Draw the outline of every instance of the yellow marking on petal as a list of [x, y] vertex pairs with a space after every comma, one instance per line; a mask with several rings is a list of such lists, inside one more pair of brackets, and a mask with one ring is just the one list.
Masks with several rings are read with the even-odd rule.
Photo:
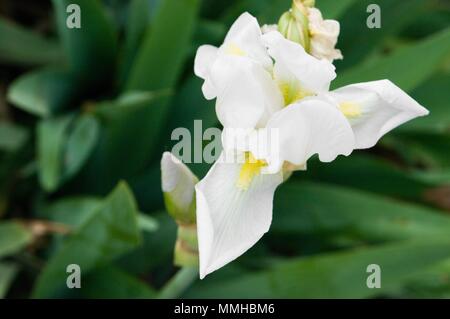
[[253, 179], [260, 174], [262, 168], [268, 165], [264, 160], [259, 160], [255, 159], [253, 155], [249, 151], [245, 155], [245, 162], [241, 167], [238, 179], [236, 183], [237, 187], [243, 190], [248, 190]]
[[344, 115], [345, 116], [350, 119], [352, 119], [360, 117], [362, 114], [361, 106], [357, 103], [353, 102], [343, 102], [339, 104], [339, 108]]
[[313, 95], [313, 93], [300, 87], [301, 86], [297, 83], [292, 83], [281, 81], [280, 81], [278, 85], [284, 99], [285, 106], [287, 106], [305, 98], [309, 96]]
[[234, 43], [228, 43], [226, 46], [225, 52], [228, 54], [232, 55], [241, 56], [245, 56], [246, 54], [246, 52], [239, 47], [239, 46]]

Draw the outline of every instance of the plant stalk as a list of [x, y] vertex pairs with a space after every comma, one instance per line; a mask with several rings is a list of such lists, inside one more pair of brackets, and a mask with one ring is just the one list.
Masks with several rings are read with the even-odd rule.
[[160, 292], [157, 298], [160, 299], [172, 299], [177, 298], [195, 281], [198, 277], [198, 266], [194, 267], [184, 267], [179, 270], [163, 287]]

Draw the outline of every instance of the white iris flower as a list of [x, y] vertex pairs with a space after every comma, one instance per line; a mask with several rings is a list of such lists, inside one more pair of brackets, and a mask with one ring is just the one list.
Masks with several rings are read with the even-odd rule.
[[[201, 278], [223, 266], [238, 257], [251, 247], [268, 231], [271, 224], [273, 199], [275, 190], [292, 171], [305, 168], [308, 159], [316, 153], [322, 162], [331, 162], [339, 155], [348, 155], [355, 149], [371, 148], [385, 134], [396, 127], [416, 117], [425, 115], [429, 112], [391, 82], [386, 80], [351, 85], [329, 92], [330, 83], [336, 76], [334, 66], [326, 59], [318, 59], [306, 53], [302, 46], [286, 39], [277, 30], [263, 34], [256, 19], [245, 12], [232, 26], [221, 48], [206, 45], [199, 48], [195, 62], [195, 74], [204, 79], [203, 92], [207, 99], [217, 98], [216, 105], [217, 116], [225, 129], [244, 129], [245, 133], [241, 138], [246, 140], [244, 148], [238, 148], [223, 135], [224, 152], [232, 151], [243, 154], [244, 163], [224, 161], [225, 152], [196, 187], [197, 221]], [[253, 137], [275, 129], [278, 133], [277, 137], [279, 148], [276, 154], [260, 151], [251, 141]]]

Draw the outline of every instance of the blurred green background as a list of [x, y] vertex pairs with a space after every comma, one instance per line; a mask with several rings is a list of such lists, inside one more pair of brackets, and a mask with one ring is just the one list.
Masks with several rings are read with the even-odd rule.
[[[193, 59], [198, 46], [205, 43], [220, 45], [231, 23], [245, 10], [255, 15], [261, 24], [273, 24], [290, 5], [290, 0], [41, 0], [5, 0], [0, 3], [0, 298], [154, 298], [177, 270], [171, 263], [177, 227], [165, 212], [161, 193], [159, 161], [163, 151], [171, 149], [170, 132], [177, 127], [193, 128], [194, 119], [203, 119], [203, 128], [218, 126], [213, 102], [204, 100], [201, 91], [202, 81], [193, 75]], [[346, 59], [336, 62], [338, 77], [333, 86], [387, 78], [409, 93], [431, 111], [431, 116], [413, 121], [389, 134], [372, 150], [355, 152], [330, 164], [311, 161], [307, 172], [299, 172], [277, 190], [274, 207], [274, 221], [270, 232], [253, 248], [237, 260], [203, 280], [195, 280], [179, 297], [365, 298], [384, 297], [391, 298], [450, 298], [450, 2], [445, 0], [316, 0], [325, 18], [338, 19], [342, 25], [338, 46]], [[66, 6], [71, 3], [80, 4], [82, 29], [65, 28]], [[66, 288], [67, 264], [80, 264], [82, 271], [82, 289]], [[367, 29], [367, 6], [374, 2], [381, 6], [382, 29]], [[367, 289], [367, 265], [380, 264], [382, 271], [382, 289]], [[189, 165], [200, 178], [207, 172], [207, 164]]]

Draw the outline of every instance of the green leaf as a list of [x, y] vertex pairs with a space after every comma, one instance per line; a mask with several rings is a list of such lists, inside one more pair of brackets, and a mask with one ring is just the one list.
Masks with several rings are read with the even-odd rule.
[[399, 296], [403, 298], [427, 298], [450, 298], [450, 282], [449, 278], [450, 272], [450, 258], [442, 263], [440, 263], [412, 277], [405, 287], [399, 291], [395, 297]]
[[45, 191], [51, 192], [57, 189], [61, 182], [64, 170], [63, 156], [69, 127], [74, 117], [73, 114], [62, 116], [62, 117], [47, 119], [40, 122], [37, 128], [37, 151], [38, 155], [39, 177], [40, 182]]
[[6, 263], [2, 262], [1, 264], [0, 262], [0, 299], [4, 298], [7, 293], [10, 286], [17, 274], [19, 269], [17, 265], [12, 263]]
[[128, 76], [133, 62], [140, 47], [144, 36], [150, 21], [150, 9], [148, 0], [134, 0], [129, 3], [127, 22], [125, 33], [125, 40], [120, 73], [121, 87]]
[[[213, 276], [204, 280], [192, 288], [185, 296], [191, 298], [332, 298], [364, 298], [380, 296], [400, 288], [408, 282], [412, 276], [450, 257], [450, 241], [446, 240], [429, 240], [422, 242], [407, 242], [322, 255], [305, 258], [297, 258], [279, 263], [267, 270], [249, 274], [225, 280], [214, 280]], [[381, 267], [381, 289], [371, 289], [367, 287], [366, 282], [369, 275], [367, 266], [375, 263]]]
[[[111, 79], [115, 69], [117, 49], [117, 40], [113, 25], [108, 18], [100, 0], [52, 0], [56, 14], [58, 29], [60, 35], [72, 70], [79, 78], [84, 86], [95, 83], [100, 83]], [[66, 12], [67, 8], [71, 3], [80, 6], [81, 22], [81, 28], [69, 28], [66, 23], [72, 14]]]
[[[362, 61], [371, 58], [371, 54], [382, 54], [389, 48], [389, 44], [398, 45], [398, 41], [393, 43], [392, 38], [404, 29], [406, 29], [418, 19], [422, 15], [427, 15], [431, 14], [431, 7], [423, 0], [412, 0], [408, 1], [394, 0], [378, 0], [376, 3], [381, 9], [381, 28], [369, 28], [366, 21], [373, 12], [366, 12], [369, 5], [375, 3], [371, 0], [365, 0], [353, 1], [354, 5], [350, 7], [345, 7], [347, 1], [339, 1], [327, 0], [325, 6], [325, 10], [331, 9], [344, 10], [342, 17], [339, 20], [341, 27], [341, 32], [339, 37], [337, 46], [342, 52], [345, 59], [337, 61], [336, 65], [339, 70], [357, 65]], [[317, 5], [321, 6], [320, 0]]]
[[1, 258], [17, 253], [31, 243], [32, 239], [32, 235], [30, 231], [26, 229], [23, 225], [17, 222], [2, 222], [0, 225], [0, 258]]
[[429, 115], [424, 117], [418, 118], [399, 127], [399, 131], [431, 133], [445, 133], [450, 131], [450, 90], [448, 90], [450, 82], [450, 74], [438, 74], [413, 91], [412, 96], [430, 111]]
[[406, 91], [411, 91], [429, 78], [443, 61], [449, 57], [450, 53], [450, 27], [444, 30], [412, 45], [400, 49], [389, 55], [360, 64], [339, 74], [337, 78], [333, 83], [333, 87], [340, 87], [349, 84], [367, 81], [371, 81], [383, 79], [388, 79]]
[[12, 83], [8, 91], [8, 101], [23, 110], [37, 116], [45, 117], [60, 112], [75, 103], [80, 92], [77, 87], [77, 80], [69, 73], [63, 70], [51, 68], [46, 68], [41, 70], [33, 71], [21, 76]]
[[181, 72], [184, 60], [189, 46], [189, 42], [193, 34], [200, 1], [196, 0], [163, 0], [154, 19], [151, 29], [147, 33], [132, 70], [127, 86], [128, 91], [154, 90], [172, 88]]
[[[100, 134], [99, 141], [88, 161], [76, 179], [76, 185], [87, 191], [102, 195], [109, 191], [120, 179], [127, 179], [135, 175], [145, 168], [153, 153], [158, 141], [158, 133], [163, 125], [161, 118], [163, 114], [168, 94], [164, 92], [155, 93], [142, 92], [138, 93], [130, 93], [115, 101], [103, 102], [92, 106], [92, 114], [100, 121]], [[123, 155], [127, 153], [125, 162]]]
[[[68, 225], [74, 229], [77, 229], [85, 223], [92, 215], [96, 213], [97, 208], [102, 204], [102, 200], [98, 197], [79, 196], [75, 197], [66, 197], [50, 204], [45, 203], [39, 207], [38, 212], [40, 218], [51, 220], [51, 221], [63, 224]], [[137, 221], [140, 229], [147, 232], [154, 232], [158, 230], [159, 225], [155, 218], [141, 213], [139, 213]]]
[[318, 0], [316, 4], [316, 7], [321, 11], [324, 18], [325, 19], [339, 19], [355, 2], [356, 4], [356, 0], [342, 0], [338, 1], [332, 0]]
[[402, 156], [405, 161], [411, 165], [417, 165], [428, 168], [437, 169], [444, 169], [450, 167], [450, 158], [447, 151], [450, 147], [450, 134], [425, 133], [405, 132], [398, 132], [397, 134], [386, 137], [383, 141], [383, 144]]
[[[146, 275], [147, 277], [150, 272], [156, 277], [159, 278], [162, 276], [169, 276], [172, 269], [173, 268], [167, 265], [173, 265], [173, 252], [175, 244], [177, 230], [177, 226], [173, 219], [169, 216], [167, 212], [153, 212], [150, 216], [156, 220], [158, 227], [154, 232], [143, 232], [143, 244], [137, 249], [127, 254], [121, 258], [119, 263], [121, 267], [132, 273]], [[159, 271], [153, 272], [156, 268], [162, 266], [163, 268]]]
[[215, 101], [205, 99], [202, 93], [201, 88], [203, 80], [197, 77], [193, 76], [188, 78], [186, 82], [182, 85], [173, 100], [170, 117], [167, 133], [168, 137], [173, 129], [181, 127], [186, 128], [194, 135], [194, 120], [201, 120], [203, 129], [206, 129], [210, 127], [214, 127], [218, 122], [215, 111]]
[[14, 124], [9, 122], [1, 121], [0, 124], [0, 151], [13, 152], [18, 150], [25, 144], [28, 139], [29, 135], [27, 130], [23, 127]]
[[289, 182], [278, 190], [275, 198], [274, 209], [274, 219], [271, 232], [279, 235], [294, 234], [314, 235], [323, 238], [340, 238], [345, 237], [349, 239], [368, 243], [410, 239], [426, 239], [433, 236], [440, 236], [447, 237], [450, 230], [450, 217], [429, 208], [414, 205], [384, 197], [351, 189], [315, 183], [303, 183]]
[[191, 45], [189, 51], [190, 55], [194, 57], [198, 48], [202, 45], [207, 44], [216, 45], [220, 45], [223, 41], [227, 32], [226, 26], [221, 22], [206, 20], [199, 20], [197, 24]]
[[63, 61], [63, 54], [61, 49], [56, 41], [49, 39], [47, 39], [36, 33], [14, 24], [0, 17], [0, 61], [4, 63], [29, 66], [34, 65], [42, 65], [50, 63], [57, 63]]
[[117, 268], [111, 267], [105, 267], [97, 270], [88, 275], [83, 281], [81, 292], [81, 295], [86, 298], [91, 298], [96, 299], [100, 298], [113, 299], [126, 299], [130, 298], [137, 299], [149, 299], [155, 297], [156, 293], [152, 288], [136, 278], [125, 272]]
[[59, 223], [71, 226], [72, 228], [77, 229], [90, 219], [96, 212], [98, 207], [102, 204], [102, 199], [95, 197], [89, 197], [67, 197], [49, 204], [45, 203], [38, 208], [38, 212], [39, 218], [46, 219]]
[[[145, 38], [137, 56], [126, 86], [126, 91], [147, 90], [153, 90], [173, 88], [182, 70], [183, 64], [189, 52], [189, 42], [193, 36], [196, 19], [200, 1], [196, 0], [163, 0], [159, 6], [150, 30], [147, 30]], [[157, 119], [153, 119], [151, 123], [143, 125], [146, 127], [153, 127], [152, 134], [145, 134], [158, 139], [161, 133], [162, 125], [165, 121], [169, 110], [166, 106], [167, 100], [163, 100], [153, 105], [153, 108], [158, 108], [157, 115]]]
[[67, 277], [66, 267], [71, 264], [78, 264], [85, 275], [91, 270], [109, 263], [121, 255], [137, 247], [141, 241], [137, 219], [137, 210], [133, 196], [126, 184], [120, 183], [116, 189], [107, 197], [91, 216], [73, 235], [69, 237], [63, 245], [48, 262], [38, 278], [32, 295], [37, 298], [45, 298], [64, 295], [70, 291], [65, 285]]
[[336, 184], [375, 193], [382, 195], [386, 195], [413, 201], [425, 201], [423, 196], [427, 189], [436, 185], [431, 182], [426, 182], [422, 179], [415, 176], [409, 171], [396, 166], [382, 158], [364, 153], [355, 153], [348, 157], [340, 157], [334, 161], [332, 165], [327, 165], [316, 160], [309, 162], [307, 172], [298, 172], [293, 176], [299, 180], [308, 179], [310, 180]]
[[88, 159], [98, 142], [100, 128], [97, 120], [92, 114], [83, 114], [76, 119], [68, 136], [64, 157], [64, 179], [68, 179], [75, 175], [81, 169]]
[[140, 213], [138, 217], [138, 223], [141, 230], [152, 233], [153, 232], [157, 231], [159, 226], [157, 221], [152, 217], [146, 215], [142, 213]]

